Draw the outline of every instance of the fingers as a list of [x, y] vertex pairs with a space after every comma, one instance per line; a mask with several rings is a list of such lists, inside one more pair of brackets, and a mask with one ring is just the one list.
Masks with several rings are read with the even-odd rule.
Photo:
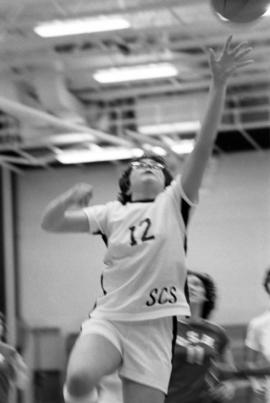
[[232, 75], [234, 72], [240, 68], [249, 64], [253, 62], [249, 61], [242, 61], [244, 62], [240, 62], [229, 68], [225, 71], [228, 76]]
[[252, 47], [251, 46], [247, 46], [249, 45], [247, 41], [245, 41], [241, 42], [233, 47], [231, 46], [232, 42], [232, 34], [227, 40], [224, 47], [223, 54], [227, 53], [232, 55], [236, 58], [240, 58], [243, 56], [249, 54], [252, 49]]
[[231, 68], [227, 70], [227, 73], [231, 74], [235, 71], [241, 68], [251, 64], [255, 61], [251, 59], [247, 60], [239, 61], [233, 65]]
[[231, 34], [227, 39], [224, 45], [223, 46], [221, 53], [224, 54], [224, 53], [228, 53], [231, 46], [231, 44], [233, 36]]
[[211, 63], [215, 62], [216, 58], [214, 50], [211, 48], [209, 48], [208, 51], [210, 62]]
[[237, 70], [254, 62], [254, 60], [250, 58], [249, 54], [252, 49], [247, 42], [242, 42], [236, 45], [237, 46], [232, 46], [232, 35], [230, 35], [226, 41], [223, 50], [221, 54], [217, 56], [212, 48], [209, 49], [209, 58], [210, 66], [212, 71], [213, 77], [216, 83], [225, 83], [228, 78]]
[[247, 59], [249, 60], [244, 60], [237, 63], [237, 68], [240, 67], [246, 66], [253, 63], [255, 61], [252, 59]]
[[234, 57], [237, 59], [241, 58], [247, 55], [251, 52], [252, 48], [253, 47], [247, 47], [242, 49], [241, 49], [237, 52], [235, 53]]
[[85, 207], [89, 206], [91, 198], [91, 196], [87, 195], [89, 196], [84, 196], [81, 200], [80, 199], [78, 203], [81, 207]]
[[71, 190], [71, 196], [75, 204], [82, 206], [86, 206], [90, 204], [89, 203], [92, 197], [93, 193], [93, 189], [91, 185], [90, 185], [82, 183], [75, 185]]
[[223, 52], [227, 52], [225, 53], [229, 52], [231, 46], [233, 35], [230, 35], [227, 39], [224, 46], [223, 51]]
[[233, 71], [238, 68], [248, 65], [254, 62], [254, 60], [249, 58], [249, 54], [252, 50], [252, 46], [248, 46], [248, 42], [242, 42], [231, 49], [227, 46], [231, 44], [231, 41], [228, 40], [233, 38], [231, 37], [227, 40], [226, 45], [226, 49], [224, 53], [223, 54], [223, 58], [229, 58], [233, 59], [234, 63], [234, 66], [232, 66], [232, 71]]
[[[233, 47], [231, 45], [233, 36], [231, 35], [227, 40], [225, 44], [221, 53], [221, 55], [225, 56], [226, 55], [230, 55], [234, 57], [237, 60], [249, 54], [253, 48], [250, 46], [248, 46], [248, 42], [244, 41]], [[214, 49], [210, 48], [209, 47], [208, 52], [211, 60], [215, 60], [216, 59]]]
[[81, 201], [84, 206], [88, 206], [90, 203], [91, 198], [92, 200], [92, 191], [88, 192], [83, 196]]
[[248, 44], [248, 42], [246, 41], [242, 41], [244, 42], [241, 42], [238, 44], [234, 46], [229, 49], [230, 51], [230, 53], [235, 54], [239, 51], [244, 48], [244, 49], [247, 48]]

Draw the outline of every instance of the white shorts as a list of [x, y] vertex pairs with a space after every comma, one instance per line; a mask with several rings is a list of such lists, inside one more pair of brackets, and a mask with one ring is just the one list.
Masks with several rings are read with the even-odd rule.
[[99, 334], [108, 339], [119, 351], [122, 357], [122, 364], [119, 370], [119, 376], [130, 379], [136, 382], [144, 384], [162, 391], [166, 394], [167, 393], [172, 364], [172, 356], [176, 333], [176, 320], [170, 316], [165, 318], [143, 321], [126, 322], [113, 321], [91, 318], [82, 323], [81, 337], [87, 334]]

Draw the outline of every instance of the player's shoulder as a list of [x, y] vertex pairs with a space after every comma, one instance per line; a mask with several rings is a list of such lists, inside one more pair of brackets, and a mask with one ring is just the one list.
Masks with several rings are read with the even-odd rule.
[[182, 318], [178, 318], [177, 321], [177, 328], [182, 327], [186, 327], [190, 326], [190, 319], [188, 318], [180, 317]]
[[204, 326], [206, 327], [213, 332], [219, 335], [227, 337], [226, 335], [226, 331], [224, 327], [220, 324], [219, 323], [204, 319]]
[[259, 327], [264, 326], [268, 323], [270, 326], [270, 311], [267, 311], [251, 319], [249, 323], [249, 327]]
[[0, 353], [6, 355], [15, 355], [16, 353], [16, 349], [12, 346], [11, 345], [1, 341], [0, 344]]
[[105, 204], [106, 208], [111, 209], [118, 209], [124, 207], [122, 206], [126, 206], [123, 204], [118, 200], [111, 200], [113, 201], [109, 201]]
[[178, 319], [178, 322], [179, 326], [194, 327], [199, 327], [199, 328], [211, 330], [211, 331], [219, 333], [226, 333], [224, 327], [221, 325], [215, 322], [210, 321], [206, 319], [200, 318], [202, 319], [196, 319], [196, 320], [189, 318], [180, 318], [182, 319]]
[[114, 211], [122, 208], [123, 204], [119, 201], [117, 200], [114, 200], [106, 202], [103, 204], [97, 204], [91, 205], [85, 208], [86, 212], [99, 212], [104, 213]]
[[181, 176], [179, 173], [172, 181], [170, 185], [166, 187], [164, 192], [162, 192], [159, 196], [160, 198], [165, 197], [170, 200], [175, 200], [175, 199], [182, 204], [188, 206], [188, 208], [193, 208], [197, 206], [198, 202], [199, 201], [191, 201], [187, 195], [182, 185], [182, 181]]

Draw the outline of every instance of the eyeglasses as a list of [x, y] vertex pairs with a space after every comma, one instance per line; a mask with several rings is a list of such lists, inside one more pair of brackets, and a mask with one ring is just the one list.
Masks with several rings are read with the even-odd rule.
[[140, 169], [149, 168], [157, 170], [162, 170], [164, 169], [164, 165], [158, 162], [154, 161], [147, 161], [144, 160], [140, 161], [135, 161], [131, 162], [131, 167], [136, 169]]

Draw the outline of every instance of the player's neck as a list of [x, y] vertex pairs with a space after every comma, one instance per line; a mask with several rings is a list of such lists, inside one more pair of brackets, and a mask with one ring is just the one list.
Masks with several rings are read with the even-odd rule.
[[156, 178], [151, 176], [147, 177], [147, 176], [143, 179], [145, 180], [138, 181], [134, 183], [130, 190], [131, 192], [131, 199], [132, 201], [141, 200], [147, 200], [151, 199], [154, 200], [157, 196], [163, 189], [163, 186], [159, 183], [160, 182], [154, 179]]
[[191, 315], [191, 319], [194, 320], [200, 320], [202, 317], [202, 305], [199, 303], [191, 303], [190, 305]]
[[131, 199], [133, 202], [137, 201], [150, 200], [154, 200], [158, 194], [159, 193], [155, 190], [150, 188], [146, 188], [142, 191], [139, 191], [132, 193]]

